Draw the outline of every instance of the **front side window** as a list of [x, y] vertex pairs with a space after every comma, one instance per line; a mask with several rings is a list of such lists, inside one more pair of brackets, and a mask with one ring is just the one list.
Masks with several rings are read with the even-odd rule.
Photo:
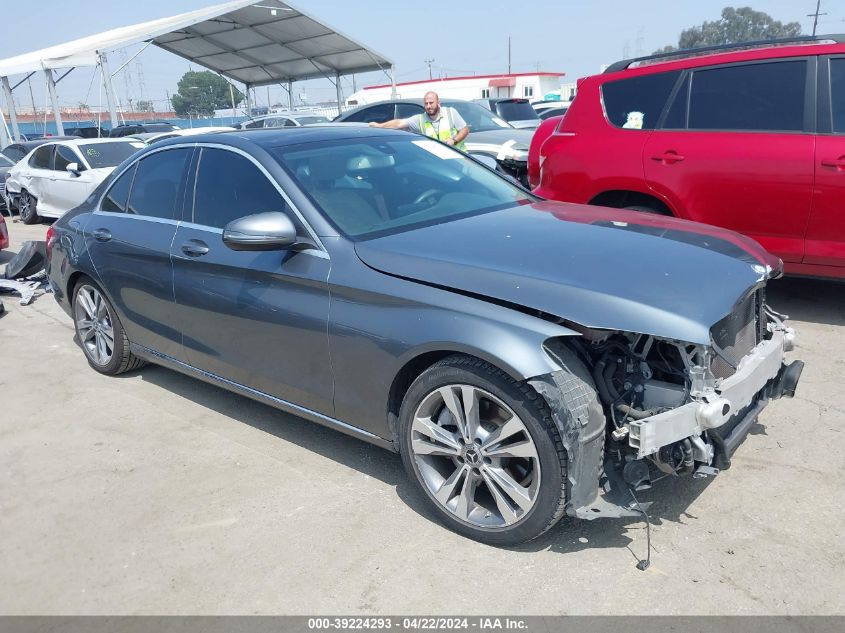
[[396, 118], [403, 119], [409, 118], [424, 112], [424, 108], [421, 106], [413, 104], [402, 103], [396, 105]]
[[789, 61], [733, 66], [697, 71], [693, 73], [690, 94], [688, 128], [700, 130], [769, 131], [785, 131], [798, 132], [803, 130], [806, 69], [808, 63], [804, 60]]
[[128, 212], [133, 214], [174, 220], [177, 210], [181, 207], [181, 188], [192, 150], [188, 148], [178, 148], [154, 153], [144, 158], [139, 162], [129, 198]]
[[833, 132], [839, 134], [845, 134], [845, 59], [830, 59], [830, 77], [832, 116]]
[[54, 146], [52, 145], [44, 145], [35, 150], [29, 162], [30, 166], [37, 169], [50, 169], [51, 157]]
[[278, 148], [274, 152], [282, 165], [329, 220], [341, 231], [352, 238], [363, 239], [381, 234], [404, 231], [422, 225], [446, 222], [457, 218], [533, 202], [536, 198], [460, 152], [429, 139], [409, 135], [408, 139], [386, 141], [372, 138], [315, 143]]
[[80, 169], [84, 169], [84, 167], [76, 154], [71, 148], [64, 146], [57, 146], [56, 151], [56, 155], [54, 161], [54, 170], [59, 171], [65, 171], [67, 166], [72, 163], [76, 163]]
[[255, 164], [242, 155], [226, 150], [204, 148], [200, 158], [195, 193], [193, 223], [222, 229], [233, 220], [250, 215], [266, 212], [286, 212], [287, 206], [284, 199], [267, 177]]
[[681, 72], [679, 71], [640, 76], [609, 82], [602, 85], [601, 90], [606, 115], [611, 124], [620, 128], [637, 130], [642, 129], [650, 130], [654, 129], [673, 88]]
[[126, 212], [130, 189], [135, 173], [137, 166], [137, 162], [119, 177], [114, 183], [107, 193], [103, 200], [101, 207], [103, 211], [122, 213]]
[[463, 101], [450, 102], [443, 104], [455, 108], [473, 132], [506, 129], [513, 128], [510, 124], [494, 114], [486, 108], [476, 103], [471, 103]]

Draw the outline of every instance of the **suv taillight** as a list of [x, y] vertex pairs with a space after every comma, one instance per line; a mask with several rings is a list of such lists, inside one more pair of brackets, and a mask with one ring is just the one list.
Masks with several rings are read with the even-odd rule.
[[56, 237], [56, 232], [53, 226], [50, 226], [47, 231], [46, 238], [46, 256], [48, 263], [51, 258], [52, 250]]

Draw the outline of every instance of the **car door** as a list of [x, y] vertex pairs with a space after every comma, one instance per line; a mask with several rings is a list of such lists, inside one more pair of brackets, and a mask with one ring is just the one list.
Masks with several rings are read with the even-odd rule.
[[815, 169], [815, 183], [812, 210], [806, 236], [805, 264], [832, 266], [845, 266], [845, 55], [821, 60], [819, 79], [819, 133], [816, 140]]
[[649, 137], [644, 148], [643, 163], [647, 184], [661, 197], [669, 201], [679, 215], [688, 219], [732, 229], [750, 236], [787, 262], [801, 262], [804, 252], [804, 236], [810, 212], [813, 186], [814, 108], [815, 58], [792, 58], [783, 60], [725, 65], [693, 70], [686, 78], [665, 118], [664, 124]]
[[49, 193], [49, 187], [53, 173], [52, 169], [55, 144], [48, 144], [40, 147], [31, 155], [27, 164], [18, 174], [18, 178], [21, 191], [25, 189], [37, 198], [37, 209], [48, 213], [52, 212], [52, 208]]
[[176, 314], [173, 291], [173, 273], [170, 255], [171, 246], [181, 214], [188, 170], [194, 148], [176, 147], [153, 151], [122, 172], [107, 191], [99, 208], [91, 216], [84, 229], [87, 247], [96, 270], [107, 294], [118, 311], [130, 342], [161, 354], [183, 360], [182, 337]]
[[[72, 147], [58, 144], [55, 151], [53, 175], [49, 186], [50, 196], [54, 209], [58, 213], [63, 213], [77, 206], [83, 202], [92, 189], [93, 178], [85, 162]], [[66, 168], [70, 163], [76, 163], [79, 168], [79, 174], [68, 172]]]
[[237, 218], [268, 211], [285, 212], [297, 223], [290, 205], [273, 180], [249, 155], [231, 149], [202, 147], [199, 158], [191, 217], [189, 208], [185, 216], [193, 221], [180, 224], [173, 242], [174, 285], [187, 362], [203, 371], [326, 415], [333, 415], [333, 385], [327, 336], [329, 310], [328, 275], [331, 263], [323, 250], [234, 251], [222, 242], [223, 227]]

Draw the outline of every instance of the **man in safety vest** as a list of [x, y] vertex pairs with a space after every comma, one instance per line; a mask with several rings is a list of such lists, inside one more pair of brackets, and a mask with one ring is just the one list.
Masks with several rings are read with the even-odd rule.
[[469, 133], [469, 127], [456, 109], [446, 106], [441, 106], [438, 94], [434, 92], [427, 92], [424, 97], [424, 105], [425, 113], [417, 115], [404, 119], [395, 119], [382, 123], [371, 122], [369, 126], [383, 128], [400, 129], [421, 134], [441, 141], [462, 151], [466, 151], [464, 141]]

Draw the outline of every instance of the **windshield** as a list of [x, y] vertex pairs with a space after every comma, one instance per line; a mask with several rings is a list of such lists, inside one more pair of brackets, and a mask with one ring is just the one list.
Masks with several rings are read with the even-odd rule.
[[458, 110], [458, 112], [473, 132], [477, 132], [491, 130], [499, 130], [503, 128], [513, 128], [510, 124], [498, 117], [482, 106], [472, 103], [466, 102], [450, 101], [443, 104]]
[[350, 238], [362, 239], [405, 230], [535, 201], [533, 196], [460, 152], [436, 141], [415, 137], [386, 140], [370, 137], [298, 145], [272, 150], [282, 165], [336, 227]]
[[499, 114], [508, 121], [516, 121], [533, 120], [539, 118], [536, 112], [527, 100], [508, 100], [496, 103], [496, 108]]
[[144, 147], [144, 143], [128, 141], [126, 142], [96, 143], [81, 145], [78, 148], [92, 169], [115, 167], [128, 158], [141, 148]]

